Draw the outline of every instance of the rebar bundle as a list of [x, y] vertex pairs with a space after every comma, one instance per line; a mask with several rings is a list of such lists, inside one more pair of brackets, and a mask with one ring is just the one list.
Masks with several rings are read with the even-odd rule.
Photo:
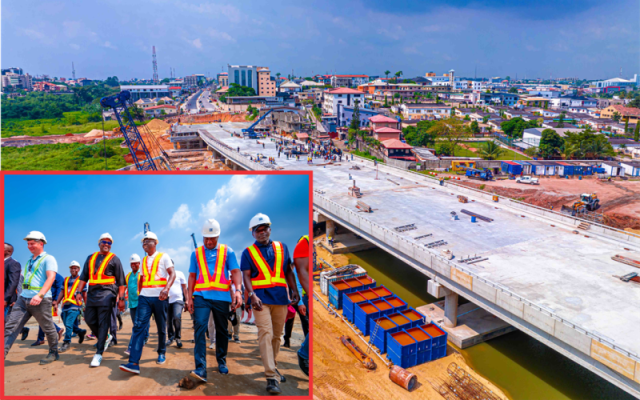
[[451, 363], [447, 368], [448, 378], [444, 380], [436, 378], [428, 380], [433, 388], [446, 400], [502, 400], [490, 390], [486, 388], [469, 373], [455, 363]]

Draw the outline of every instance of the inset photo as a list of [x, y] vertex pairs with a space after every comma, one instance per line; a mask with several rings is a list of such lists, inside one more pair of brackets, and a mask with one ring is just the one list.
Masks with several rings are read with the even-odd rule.
[[4, 174], [4, 395], [9, 396], [186, 396], [260, 396], [264, 395], [309, 396], [310, 334], [309, 282], [311, 174], [306, 172], [255, 174], [51, 174]]

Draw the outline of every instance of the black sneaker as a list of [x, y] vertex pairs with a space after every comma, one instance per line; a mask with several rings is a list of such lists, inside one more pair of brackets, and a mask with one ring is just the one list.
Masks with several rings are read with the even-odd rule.
[[300, 369], [308, 376], [309, 375], [308, 370], [309, 372], [309, 360], [302, 357], [298, 353], [298, 360]]
[[178, 349], [179, 347], [179, 349], [183, 347], [183, 345], [180, 339], [176, 339], [176, 345]]
[[290, 348], [290, 342], [287, 338], [284, 342], [284, 344], [282, 346], [286, 348]]
[[24, 327], [22, 331], [21, 341], [25, 341], [28, 336], [30, 329], [31, 328]]
[[266, 390], [270, 393], [274, 394], [278, 394], [282, 393], [282, 392], [276, 379], [267, 379], [267, 385]]
[[79, 343], [82, 344], [85, 338], [86, 332], [87, 332], [86, 330], [82, 330], [78, 335], [79, 339]]
[[280, 377], [280, 382], [282, 383], [286, 382], [286, 380], [285, 376], [282, 375], [277, 369], [276, 367], [275, 371]]
[[66, 342], [63, 342], [62, 346], [59, 348], [59, 352], [61, 353], [66, 351], [69, 350], [70, 346], [70, 343]]
[[54, 351], [50, 351], [49, 352], [46, 358], [41, 360], [40, 363], [40, 365], [44, 365], [49, 364], [55, 361], [59, 360], [59, 355], [58, 351]]

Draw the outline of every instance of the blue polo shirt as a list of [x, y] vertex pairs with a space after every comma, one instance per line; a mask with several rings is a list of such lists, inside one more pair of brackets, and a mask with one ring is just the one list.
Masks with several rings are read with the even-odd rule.
[[[22, 275], [24, 279], [23, 283], [29, 283], [29, 279], [33, 276], [30, 282], [30, 286], [39, 287], [43, 286], [47, 279], [46, 272], [49, 271], [53, 271], [57, 273], [58, 269], [57, 262], [53, 256], [49, 255], [45, 252], [42, 252], [36, 259], [30, 258], [25, 265], [24, 269], [22, 271]], [[38, 294], [39, 290], [35, 290], [23, 289], [21, 295], [23, 298], [30, 299]], [[45, 295], [45, 298], [52, 298], [52, 293], [50, 288]], [[35, 269], [40, 261], [40, 265], [37, 272]], [[29, 267], [31, 267], [31, 271], [29, 271]]]
[[[207, 290], [205, 291], [194, 291], [194, 296], [202, 296], [204, 299], [218, 301], [222, 301], [231, 303], [231, 290], [227, 291], [211, 290]], [[234, 251], [227, 245], [227, 255], [223, 273], [232, 285], [231, 277], [231, 271], [239, 268]], [[205, 247], [204, 250], [205, 256], [210, 274], [215, 271], [219, 243], [214, 249], [210, 250]], [[196, 283], [200, 277], [200, 273], [197, 261], [196, 253], [194, 250], [191, 255], [189, 273], [193, 273], [196, 274]]]
[[[276, 286], [275, 287], [263, 289], [254, 289], [255, 294], [261, 300], [263, 304], [272, 305], [287, 305], [290, 303], [288, 295], [288, 287]], [[265, 260], [269, 265], [272, 270], [275, 262], [275, 253], [273, 247], [273, 241], [270, 240], [268, 244], [262, 245], [256, 241], [255, 243]], [[244, 249], [241, 260], [241, 271], [251, 270], [251, 278], [258, 277], [258, 269], [254, 264], [248, 249]], [[290, 254], [286, 245], [282, 242], [283, 250], [284, 264], [283, 268], [285, 276], [289, 269], [291, 264]]]
[[127, 284], [128, 300], [129, 308], [137, 308], [138, 302], [138, 277], [141, 273], [140, 268], [137, 273], [131, 272]]

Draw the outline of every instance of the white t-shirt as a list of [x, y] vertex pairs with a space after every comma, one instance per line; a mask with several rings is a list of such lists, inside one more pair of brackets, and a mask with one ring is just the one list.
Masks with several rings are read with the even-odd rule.
[[183, 272], [175, 270], [176, 276], [173, 284], [170, 289], [169, 298], [169, 303], [171, 304], [180, 301], [184, 302], [184, 298], [183, 294], [182, 285], [187, 285], [187, 281]]
[[[171, 259], [167, 253], [162, 253], [162, 257], [158, 265], [158, 268], [156, 274], [157, 278], [163, 279], [168, 279], [168, 274], [167, 269], [173, 267]], [[151, 297], [159, 297], [161, 293], [164, 288], [165, 287], [151, 288], [143, 288], [140, 292], [140, 296]], [[156, 256], [161, 253], [157, 252], [152, 256], [147, 256], [146, 259], [147, 267], [141, 263], [140, 268], [145, 268], [147, 272], [151, 269]]]

